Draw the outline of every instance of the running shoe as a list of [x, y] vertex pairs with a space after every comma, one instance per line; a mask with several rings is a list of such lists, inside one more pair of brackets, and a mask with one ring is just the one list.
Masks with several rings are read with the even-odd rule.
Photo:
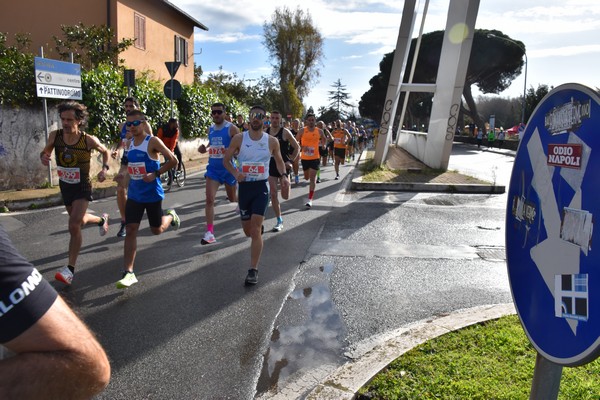
[[317, 178], [316, 183], [321, 183], [321, 182], [320, 178]]
[[171, 226], [172, 226], [174, 230], [178, 230], [181, 222], [179, 217], [174, 209], [168, 209], [166, 212], [167, 215], [171, 215], [173, 219], [172, 218]]
[[138, 282], [138, 281], [134, 273], [125, 271], [121, 280], [120, 280], [116, 283], [116, 287], [119, 289], [125, 289]]
[[202, 245], [211, 244], [216, 242], [216, 239], [213, 233], [209, 231], [207, 231], [204, 236], [201, 242]]
[[272, 232], [278, 232], [282, 231], [283, 227], [283, 223], [282, 222], [278, 222], [272, 230]]
[[73, 277], [74, 276], [70, 269], [66, 266], [61, 269], [55, 274], [55, 279], [67, 285], [71, 285]]
[[253, 285], [257, 284], [258, 280], [258, 270], [253, 268], [252, 268], [248, 270], [247, 278], [246, 276], [245, 283], [247, 285]]
[[126, 226], [124, 222], [121, 222], [121, 224], [119, 232], [117, 233], [117, 237], [126, 237]]
[[109, 220], [109, 216], [107, 213], [103, 213], [102, 216], [102, 217], [104, 221], [102, 225], [99, 225], [99, 230], [100, 236], [105, 236], [107, 233], [109, 228], [108, 226]]
[[339, 174], [337, 174], [335, 178], [335, 180], [339, 180]]
[[312, 200], [308, 200], [306, 204], [305, 205], [306, 207], [310, 209], [312, 206]]

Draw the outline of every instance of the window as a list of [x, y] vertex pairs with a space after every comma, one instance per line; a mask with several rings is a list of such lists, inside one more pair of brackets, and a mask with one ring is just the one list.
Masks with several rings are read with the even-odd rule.
[[135, 39], [134, 46], [139, 49], [146, 50], [146, 38], [145, 21], [145, 17], [139, 14], [134, 13], [134, 35]]
[[174, 49], [175, 51], [174, 60], [181, 62], [184, 66], [188, 66], [188, 41], [180, 36], [175, 35], [175, 40]]

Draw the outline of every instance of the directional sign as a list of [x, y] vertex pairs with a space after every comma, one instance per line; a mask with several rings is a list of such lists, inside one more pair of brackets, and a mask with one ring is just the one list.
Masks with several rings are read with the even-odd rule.
[[506, 248], [509, 279], [516, 309], [526, 333], [538, 353], [556, 364], [568, 366], [580, 365], [595, 359], [600, 353], [600, 242], [592, 237], [600, 232], [594, 223], [600, 220], [600, 136], [597, 131], [600, 124], [600, 94], [590, 88], [576, 84], [564, 84], [549, 92], [536, 108], [524, 131], [514, 163], [508, 195], [506, 222]]
[[35, 57], [34, 64], [37, 96], [47, 98], [72, 99], [82, 100], [81, 79], [81, 68], [79, 64], [70, 63], [66, 62], [38, 57]]

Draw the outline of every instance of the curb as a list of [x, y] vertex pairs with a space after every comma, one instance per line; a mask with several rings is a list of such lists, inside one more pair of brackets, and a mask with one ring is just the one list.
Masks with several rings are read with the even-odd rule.
[[[311, 400], [349, 400], [354, 399], [357, 392], [363, 386], [374, 376], [398, 357], [419, 345], [444, 334], [478, 323], [498, 318], [516, 313], [513, 303], [500, 304], [481, 306], [458, 311], [450, 315], [423, 320], [399, 329], [389, 334], [389, 338], [355, 360], [346, 363], [331, 374], [322, 382], [310, 390], [304, 399]], [[279, 397], [275, 395], [272, 399], [282, 399], [290, 397]]]

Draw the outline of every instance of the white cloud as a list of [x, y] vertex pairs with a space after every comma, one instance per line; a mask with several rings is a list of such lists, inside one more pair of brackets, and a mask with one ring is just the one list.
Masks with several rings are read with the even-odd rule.
[[572, 46], [542, 49], [532, 51], [527, 55], [531, 58], [556, 57], [569, 57], [583, 54], [600, 53], [600, 45], [583, 45], [581, 46]]

